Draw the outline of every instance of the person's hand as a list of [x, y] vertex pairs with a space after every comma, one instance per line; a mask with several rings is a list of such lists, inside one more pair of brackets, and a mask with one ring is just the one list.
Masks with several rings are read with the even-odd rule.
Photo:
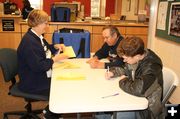
[[100, 61], [97, 56], [95, 56], [93, 57], [86, 62], [86, 63], [90, 64], [90, 67], [93, 68], [104, 68], [104, 62], [100, 62]]
[[114, 74], [112, 72], [108, 71], [105, 73], [105, 78], [109, 80], [113, 75], [114, 77]]
[[59, 52], [63, 51], [65, 49], [65, 45], [63, 44], [55, 44], [54, 47], [59, 50]]
[[70, 58], [66, 55], [62, 54], [58, 54], [56, 55], [52, 58], [54, 62], [60, 61], [65, 59]]
[[98, 58], [96, 56], [91, 58], [85, 63], [89, 63], [90, 64], [92, 62], [96, 62], [94, 61], [98, 60]]
[[104, 62], [100, 62], [99, 60], [94, 60], [89, 63], [91, 68], [104, 68]]
[[90, 64], [92, 61], [93, 63], [93, 60], [95, 59], [91, 58], [87, 61], [85, 62]]
[[98, 66], [99, 60], [94, 60], [94, 59], [89, 62], [91, 68], [97, 68]]
[[120, 77], [120, 81], [121, 80], [125, 78], [127, 78], [127, 76], [125, 75], [121, 75]]

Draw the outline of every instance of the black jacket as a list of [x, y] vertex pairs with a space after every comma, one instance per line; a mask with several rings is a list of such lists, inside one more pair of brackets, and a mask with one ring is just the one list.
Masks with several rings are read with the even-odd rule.
[[[18, 64], [20, 81], [19, 84], [19, 88], [23, 91], [31, 93], [37, 93], [42, 90], [45, 90], [50, 88], [50, 79], [47, 78], [46, 71], [48, 71], [51, 67], [52, 69], [53, 61], [52, 59], [47, 59], [46, 56], [44, 49], [41, 43], [40, 38], [36, 35], [29, 29], [28, 31], [23, 37], [17, 50], [18, 56]], [[56, 52], [56, 49], [52, 46], [47, 43], [46, 40], [43, 39], [44, 42], [48, 49], [50, 49], [51, 52], [54, 53]]]
[[[162, 109], [162, 103], [161, 105], [162, 97], [163, 82], [162, 71], [162, 64], [161, 60], [154, 52], [150, 50], [146, 50], [147, 55], [145, 56], [143, 60], [139, 61], [139, 62], [135, 71], [135, 75], [133, 77], [132, 74], [132, 70], [129, 70], [128, 66], [127, 68], [127, 64], [123, 69], [121, 68], [112, 68], [109, 70], [116, 74], [116, 76], [124, 74], [128, 76], [127, 78], [120, 80], [119, 85], [121, 89], [130, 94], [137, 96], [145, 97], [148, 99], [149, 105], [147, 110], [143, 111], [140, 111], [135, 115], [139, 118], [151, 118], [156, 117], [161, 113]], [[123, 71], [124, 69], [124, 73]]]

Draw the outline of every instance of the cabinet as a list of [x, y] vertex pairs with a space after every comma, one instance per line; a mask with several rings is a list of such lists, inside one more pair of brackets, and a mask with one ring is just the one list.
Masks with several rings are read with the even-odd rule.
[[[18, 46], [21, 39], [20, 29], [20, 25], [19, 24], [21, 20], [21, 16], [9, 15], [2, 15], [4, 16], [0, 16], [0, 48], [12, 48], [16, 49]], [[13, 31], [3, 30], [3, 27], [7, 27], [6, 26], [10, 28], [10, 29], [13, 28], [15, 29]], [[3, 24], [3, 20], [6, 21], [10, 20], [12, 22], [10, 23], [6, 22], [6, 23], [4, 22]]]
[[1, 38], [0, 39], [0, 48], [11, 48], [16, 49], [18, 46], [20, 42], [21, 38], [20, 33], [11, 33], [5, 32], [7, 33], [0, 33]]
[[126, 37], [131, 36], [136, 36], [142, 38], [144, 42], [146, 48], [147, 46], [147, 41], [148, 27], [146, 27], [140, 26], [142, 27], [137, 26], [135, 27], [126, 27]]
[[[104, 39], [102, 37], [102, 30], [105, 25], [109, 25], [110, 23], [107, 24], [103, 23], [90, 23], [92, 22], [86, 23], [88, 22], [80, 23], [72, 23], [54, 22], [50, 22], [49, 28], [48, 28], [46, 33], [44, 35], [45, 39], [50, 43], [52, 43], [52, 36], [54, 31], [63, 28], [75, 28], [87, 30], [89, 31], [91, 35], [90, 38], [91, 38], [90, 43], [90, 48], [91, 52], [95, 52], [103, 45], [104, 41]], [[123, 23], [119, 24], [112, 24], [110, 25], [115, 25], [118, 29], [123, 37], [132, 36], [134, 35], [142, 38], [145, 43], [145, 46], [147, 46], [147, 37], [148, 27], [147, 25], [134, 23], [135, 24], [126, 24]], [[22, 29], [21, 37], [26, 32], [28, 28], [26, 23], [21, 23], [21, 31]]]
[[[129, 25], [125, 26], [115, 25], [118, 29], [120, 33], [124, 38], [130, 36], [136, 36], [142, 38], [144, 42], [146, 48], [147, 46], [147, 39], [148, 27], [146, 26], [127, 26]], [[92, 29], [92, 34], [91, 45], [92, 43], [91, 48], [91, 52], [95, 52], [103, 45], [104, 41], [102, 37], [102, 30], [103, 26], [93, 26]]]
[[[104, 41], [104, 40], [102, 37], [102, 29], [105, 25], [109, 25], [108, 24], [102, 23], [90, 23], [92, 22], [86, 23], [72, 23], [54, 22], [50, 22], [49, 25], [49, 27], [44, 35], [45, 38], [51, 45], [52, 41], [53, 31], [63, 28], [75, 28], [84, 29], [89, 31], [91, 35], [90, 38], [91, 38], [90, 42], [90, 46], [91, 52], [95, 52], [103, 45]], [[0, 42], [0, 48], [2, 48], [7, 47], [16, 49], [18, 46], [23, 36], [27, 31], [29, 27], [28, 27], [26, 22], [19, 22], [21, 21], [17, 19], [16, 21], [15, 19], [15, 31], [12, 32], [8, 31], [2, 31], [2, 27], [0, 30], [1, 39]], [[146, 47], [147, 45], [147, 40], [148, 26], [143, 24], [126, 24], [123, 23], [119, 24], [112, 24], [114, 25], [118, 28], [120, 32], [123, 37], [132, 36], [134, 35], [142, 38], [145, 44]], [[2, 22], [0, 25], [2, 26]]]

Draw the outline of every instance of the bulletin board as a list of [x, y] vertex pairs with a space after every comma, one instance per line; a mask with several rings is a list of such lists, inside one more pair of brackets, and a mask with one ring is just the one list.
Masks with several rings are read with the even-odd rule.
[[158, 14], [157, 19], [156, 32], [156, 36], [159, 37], [169, 40], [179, 43], [180, 43], [180, 0], [159, 0]]

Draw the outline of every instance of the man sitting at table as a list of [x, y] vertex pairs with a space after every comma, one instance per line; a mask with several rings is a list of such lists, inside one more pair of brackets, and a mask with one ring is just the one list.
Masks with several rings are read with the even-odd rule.
[[[123, 63], [122, 59], [118, 56], [116, 51], [117, 47], [118, 46], [120, 42], [123, 38], [116, 27], [111, 25], [110, 25], [103, 27], [102, 35], [104, 39], [104, 43], [105, 42], [101, 48], [97, 51], [93, 57], [89, 60], [86, 62], [90, 64], [91, 68], [105, 68], [115, 66], [119, 66], [123, 64]], [[100, 59], [104, 59], [102, 58], [108, 58], [110, 62], [105, 63], [100, 61]]]

